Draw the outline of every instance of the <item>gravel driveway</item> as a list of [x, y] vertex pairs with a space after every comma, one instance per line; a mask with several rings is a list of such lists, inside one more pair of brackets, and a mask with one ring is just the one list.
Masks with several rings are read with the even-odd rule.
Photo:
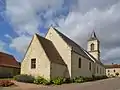
[[120, 90], [120, 78], [109, 78], [111, 79], [102, 80], [93, 82], [89, 82], [80, 84], [65, 84], [58, 86], [45, 86], [41, 85], [29, 84], [23, 83], [15, 82], [18, 86], [19, 87], [4, 88], [0, 88], [0, 90]]

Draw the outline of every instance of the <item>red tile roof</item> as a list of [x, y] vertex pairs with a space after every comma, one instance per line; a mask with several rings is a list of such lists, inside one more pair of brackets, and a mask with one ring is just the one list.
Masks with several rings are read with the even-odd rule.
[[2, 52], [0, 52], [0, 66], [9, 67], [20, 68], [20, 65], [19, 64], [13, 56]]
[[110, 65], [105, 65], [106, 69], [111, 68], [120, 68], [120, 64], [114, 64]]

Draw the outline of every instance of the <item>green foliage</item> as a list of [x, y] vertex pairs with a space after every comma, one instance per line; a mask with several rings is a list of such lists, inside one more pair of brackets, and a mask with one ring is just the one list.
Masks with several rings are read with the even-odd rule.
[[108, 77], [105, 75], [101, 76], [95, 76], [94, 79], [95, 80], [107, 79]]
[[119, 73], [117, 71], [116, 76], [119, 76]]
[[83, 78], [84, 82], [93, 81], [96, 79], [92, 77], [85, 77]]
[[22, 74], [24, 75], [20, 75], [14, 76], [14, 79], [19, 82], [20, 82], [33, 83], [34, 81], [34, 77], [30, 75]]
[[84, 78], [80, 76], [81, 77], [76, 77], [73, 79], [73, 83], [80, 83], [84, 82]]
[[64, 83], [64, 78], [60, 77], [56, 77], [58, 78], [54, 78], [52, 81], [52, 83], [56, 85], [60, 85]]
[[64, 78], [63, 81], [63, 83], [72, 83], [73, 81], [69, 78]]
[[35, 77], [34, 83], [37, 84], [50, 85], [50, 83], [51, 85], [50, 80], [47, 80], [40, 76], [39, 75], [36, 79]]

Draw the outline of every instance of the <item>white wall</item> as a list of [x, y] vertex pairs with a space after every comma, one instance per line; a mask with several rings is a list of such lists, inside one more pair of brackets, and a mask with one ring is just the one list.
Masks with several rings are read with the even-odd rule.
[[[101, 65], [97, 63], [95, 63], [95, 76], [99, 76], [106, 75], [105, 72], [105, 67], [104, 67]], [[97, 73], [97, 69], [98, 67], [98, 71]]]
[[51, 40], [59, 53], [64, 61], [68, 66], [68, 70], [71, 77], [71, 47], [68, 45], [66, 43], [57, 33], [52, 27], [51, 27], [48, 32], [46, 36], [47, 39]]
[[[44, 76], [44, 77], [49, 79], [50, 77], [50, 62], [45, 53], [40, 43], [39, 44], [39, 40], [37, 39], [36, 35], [34, 35], [31, 45], [28, 50], [26, 54], [24, 59], [21, 64], [21, 74], [29, 74], [35, 76]], [[31, 60], [32, 58], [36, 58], [36, 69], [31, 69]]]
[[[93, 57], [94, 55], [94, 59], [95, 57], [98, 61], [100, 58], [100, 54], [98, 50], [99, 50], [99, 42], [96, 40], [92, 40], [94, 41], [88, 41], [88, 48], [87, 49], [89, 50], [87, 50]], [[94, 51], [91, 51], [91, 46], [92, 42], [94, 45]]]
[[[120, 74], [120, 68], [107, 68], [106, 71], [106, 75], [109, 76], [113, 76], [111, 75], [116, 76], [117, 71], [119, 73]], [[109, 73], [108, 71], [109, 69]], [[115, 69], [115, 73], [114, 71]], [[120, 76], [119, 74], [119, 76], [120, 78]]]
[[[91, 77], [94, 71], [94, 63], [86, 58], [74, 52], [72, 52], [72, 78], [79, 76], [90, 77]], [[78, 67], [79, 63], [79, 58], [81, 58], [81, 68]], [[91, 70], [89, 70], [89, 62], [91, 62]]]
[[64, 77], [69, 78], [69, 73], [67, 69], [67, 66], [55, 63], [51, 63], [51, 67], [50, 71], [51, 73], [51, 77], [52, 79], [58, 77]]

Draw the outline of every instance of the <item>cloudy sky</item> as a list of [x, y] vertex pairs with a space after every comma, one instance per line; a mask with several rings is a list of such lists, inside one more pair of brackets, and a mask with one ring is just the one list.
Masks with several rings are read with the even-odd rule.
[[101, 42], [101, 58], [104, 63], [120, 63], [120, 11], [120, 0], [0, 0], [0, 51], [4, 52], [9, 53], [15, 56], [18, 61], [21, 61], [31, 39], [34, 34], [34, 33], [38, 33], [43, 36], [45, 35], [49, 26], [53, 25], [66, 35], [74, 40], [85, 49], [87, 48], [87, 41], [90, 36], [91, 32], [94, 30], [96, 33]]

